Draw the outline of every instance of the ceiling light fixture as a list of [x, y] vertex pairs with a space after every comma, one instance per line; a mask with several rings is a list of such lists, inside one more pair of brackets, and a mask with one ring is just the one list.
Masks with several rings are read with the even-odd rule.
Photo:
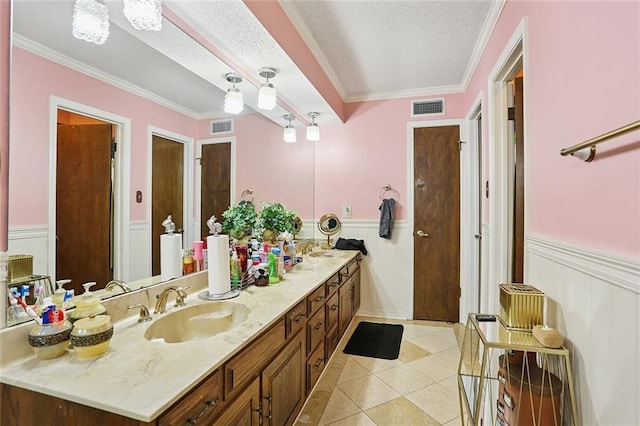
[[320, 138], [320, 131], [317, 123], [315, 123], [315, 118], [319, 116], [320, 114], [316, 112], [310, 112], [306, 115], [313, 121], [307, 126], [307, 131], [306, 136], [307, 140], [312, 141], [318, 141]]
[[123, 11], [125, 16], [134, 28], [138, 30], [160, 31], [162, 26], [162, 0], [124, 0], [124, 6]]
[[105, 5], [94, 0], [76, 0], [73, 10], [72, 25], [72, 30], [73, 36], [79, 39], [94, 43], [100, 45], [104, 43], [109, 35], [109, 29], [108, 10]]
[[284, 132], [283, 136], [284, 138], [284, 142], [288, 143], [292, 143], [296, 142], [296, 131], [295, 127], [291, 124], [292, 120], [295, 120], [295, 118], [292, 114], [288, 114], [283, 116], [283, 118], [288, 121], [288, 123], [284, 128]]
[[276, 105], [276, 90], [273, 85], [269, 83], [269, 79], [275, 77], [276, 73], [275, 69], [271, 68], [264, 67], [259, 70], [259, 75], [264, 78], [266, 78], [266, 83], [261, 86], [259, 90], [258, 99], [258, 108], [265, 110], [272, 110]]
[[236, 114], [240, 113], [243, 109], [243, 96], [241, 92], [234, 85], [243, 81], [242, 77], [235, 73], [229, 73], [225, 75], [227, 81], [233, 84], [233, 88], [229, 88], [225, 96], [224, 109], [226, 113]]

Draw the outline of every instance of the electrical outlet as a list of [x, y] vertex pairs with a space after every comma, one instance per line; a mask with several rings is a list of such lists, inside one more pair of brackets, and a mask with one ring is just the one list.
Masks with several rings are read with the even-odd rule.
[[342, 213], [343, 218], [350, 218], [351, 216], [351, 205], [347, 203], [344, 203], [343, 206], [343, 215]]

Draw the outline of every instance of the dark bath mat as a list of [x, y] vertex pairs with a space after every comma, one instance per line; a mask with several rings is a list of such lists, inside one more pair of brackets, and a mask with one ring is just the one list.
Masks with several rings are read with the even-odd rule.
[[346, 345], [343, 352], [347, 354], [386, 359], [397, 359], [399, 355], [401, 342], [403, 331], [403, 325], [397, 324], [388, 324], [365, 322], [360, 322], [353, 333]]

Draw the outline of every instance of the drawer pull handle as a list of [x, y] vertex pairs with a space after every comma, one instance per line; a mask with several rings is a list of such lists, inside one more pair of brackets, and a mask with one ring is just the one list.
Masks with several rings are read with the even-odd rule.
[[302, 319], [306, 318], [306, 315], [304, 314], [299, 314], [294, 318], [294, 322], [297, 324], [299, 324], [302, 320]]
[[217, 397], [210, 401], [206, 401], [205, 404], [200, 410], [194, 417], [188, 419], [187, 424], [192, 425], [198, 424], [197, 423], [198, 419], [200, 419], [209, 409], [213, 407], [219, 402], [219, 397], [218, 399]]
[[325, 300], [325, 296], [319, 296], [313, 301], [318, 302], [320, 302]]
[[317, 324], [314, 328], [316, 331], [321, 329], [324, 328], [324, 322]]
[[339, 280], [338, 282], [333, 282], [329, 283], [329, 286], [334, 287], [339, 286], [340, 282], [339, 284]]
[[333, 343], [334, 342], [338, 342], [339, 340], [339, 339], [338, 335], [334, 335], [332, 338]]
[[313, 365], [313, 367], [314, 369], [318, 369], [324, 362], [324, 358], [318, 358], [317, 363]]
[[338, 309], [339, 307], [339, 305], [337, 304], [333, 304], [335, 305], [332, 305], [330, 309], [334, 311]]
[[341, 272], [341, 276], [345, 278], [348, 278], [349, 276], [349, 272], [347, 271], [345, 272]]

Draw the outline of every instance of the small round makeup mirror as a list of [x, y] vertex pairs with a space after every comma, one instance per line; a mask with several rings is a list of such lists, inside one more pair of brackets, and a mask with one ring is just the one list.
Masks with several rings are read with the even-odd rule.
[[318, 223], [318, 228], [321, 233], [327, 236], [327, 241], [326, 245], [321, 248], [328, 249], [332, 248], [331, 243], [331, 236], [337, 233], [341, 230], [341, 223], [339, 219], [334, 213], [323, 214]]

